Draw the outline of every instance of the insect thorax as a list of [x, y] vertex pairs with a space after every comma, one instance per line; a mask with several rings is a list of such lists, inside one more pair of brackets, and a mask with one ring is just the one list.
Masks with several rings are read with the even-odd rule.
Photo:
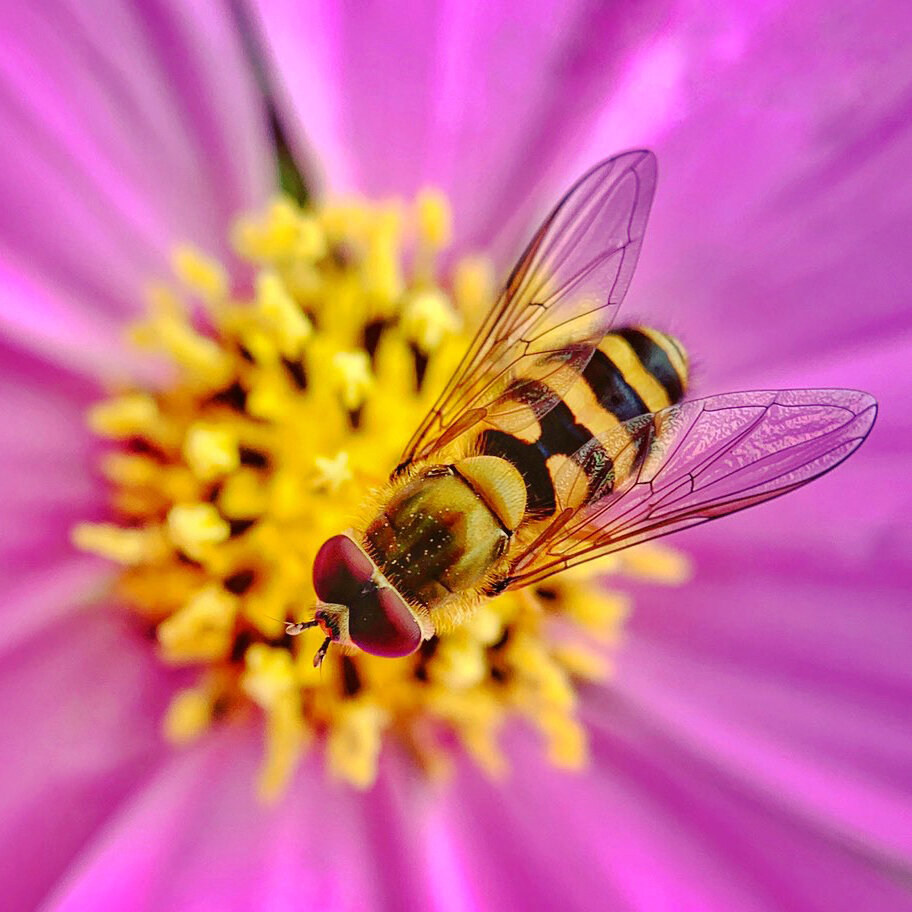
[[420, 475], [397, 492], [366, 530], [365, 539], [372, 556], [387, 577], [406, 598], [431, 607], [481, 584], [507, 547], [509, 535], [496, 515], [474, 489], [451, 467], [440, 466]]

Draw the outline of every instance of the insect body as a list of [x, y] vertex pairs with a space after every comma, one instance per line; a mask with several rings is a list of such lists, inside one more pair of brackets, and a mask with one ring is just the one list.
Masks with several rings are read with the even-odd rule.
[[834, 467], [858, 447], [873, 425], [877, 404], [868, 394], [850, 390], [794, 390], [733, 393], [682, 403], [687, 384], [687, 355], [675, 338], [649, 328], [610, 329], [636, 264], [655, 185], [655, 158], [649, 151], [633, 151], [603, 162], [579, 179], [535, 234], [452, 379], [407, 446], [401, 462], [360, 528], [327, 540], [314, 561], [314, 585], [320, 601], [313, 620], [286, 625], [291, 635], [319, 625], [327, 636], [314, 661], [319, 665], [333, 641], [378, 655], [399, 656], [414, 652], [438, 627], [499, 592], [532, 584], [578, 563], [745, 508], [794, 489]]
[[[556, 507], [555, 477], [561, 468], [571, 473], [575, 454], [587, 453], [586, 461], [577, 463], [579, 471], [588, 473], [611, 456], [597, 441], [626, 421], [661, 409], [681, 400], [687, 381], [687, 359], [681, 344], [667, 335], [648, 329], [623, 329], [608, 334], [595, 350], [581, 375], [546, 412], [515, 433], [494, 429], [485, 430], [478, 441], [481, 452], [507, 460], [519, 470], [525, 481], [527, 500], [526, 511], [530, 519], [552, 514]], [[528, 388], [518, 381], [517, 402], [528, 396], [549, 396], [547, 383]]]

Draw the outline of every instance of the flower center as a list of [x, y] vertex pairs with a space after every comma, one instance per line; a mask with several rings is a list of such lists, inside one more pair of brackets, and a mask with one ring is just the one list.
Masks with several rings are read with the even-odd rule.
[[149, 291], [149, 317], [130, 331], [133, 344], [168, 359], [169, 373], [156, 389], [122, 389], [90, 411], [91, 428], [115, 442], [101, 465], [112, 486], [113, 523], [82, 523], [72, 532], [75, 543], [121, 564], [116, 593], [153, 630], [164, 662], [200, 668], [198, 683], [175, 696], [163, 724], [173, 741], [188, 742], [217, 721], [255, 709], [263, 715], [267, 749], [259, 787], [267, 799], [279, 795], [308, 744], [321, 737], [330, 772], [362, 788], [373, 783], [384, 738], [398, 738], [432, 775], [446, 770], [453, 743], [461, 744], [492, 776], [507, 771], [498, 734], [510, 715], [523, 716], [541, 731], [552, 762], [573, 769], [586, 761], [586, 736], [575, 715], [577, 681], [605, 679], [628, 599], [596, 582], [596, 572], [621, 569], [661, 581], [679, 582], [688, 570], [681, 557], [663, 547], [646, 546], [558, 578], [544, 589], [504, 594], [484, 605], [466, 623], [441, 632], [414, 655], [395, 660], [332, 650], [320, 671], [311, 660], [324, 635], [318, 628], [293, 639], [284, 634], [285, 619], [304, 620], [313, 614], [312, 560], [323, 540], [348, 528], [370, 491], [382, 483], [463, 352], [470, 331], [494, 297], [490, 269], [480, 258], [463, 258], [441, 280], [438, 262], [450, 239], [450, 212], [445, 198], [426, 191], [410, 206], [345, 202], [307, 210], [284, 198], [236, 226], [233, 245], [251, 269], [247, 280], [230, 281], [223, 267], [190, 248], [180, 248], [174, 255], [175, 282]]

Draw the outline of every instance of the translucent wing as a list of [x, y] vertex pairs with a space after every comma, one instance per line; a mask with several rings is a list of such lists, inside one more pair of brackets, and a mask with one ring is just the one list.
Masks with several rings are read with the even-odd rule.
[[[554, 478], [559, 503], [553, 519], [515, 559], [509, 575], [496, 589], [523, 587], [576, 564], [749, 507], [796, 489], [840, 464], [861, 444], [869, 432], [876, 416], [877, 402], [867, 393], [848, 390], [790, 390], [731, 393], [681, 404], [631, 420], [601, 440], [589, 441]], [[578, 466], [588, 466], [588, 474], [579, 471]]]
[[404, 453], [398, 472], [415, 459], [428, 459], [466, 432], [494, 428], [514, 433], [551, 409], [588, 363], [593, 351], [609, 328], [630, 283], [637, 260], [655, 186], [656, 165], [653, 153], [642, 150], [622, 154], [597, 165], [574, 185], [536, 232], [443, 394], [417, 430]]

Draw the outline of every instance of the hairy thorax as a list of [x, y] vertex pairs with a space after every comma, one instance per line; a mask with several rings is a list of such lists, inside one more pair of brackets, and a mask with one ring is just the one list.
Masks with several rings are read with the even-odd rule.
[[510, 473], [505, 487], [523, 491], [519, 474], [501, 460], [490, 457], [473, 457], [452, 466], [436, 466], [424, 472], [401, 488], [386, 505], [384, 510], [367, 528], [365, 535], [367, 546], [383, 572], [404, 596], [430, 608], [480, 585], [507, 550], [514, 526], [523, 512], [521, 507], [506, 501], [502, 493], [492, 496], [494, 481], [504, 490], [504, 473]]

